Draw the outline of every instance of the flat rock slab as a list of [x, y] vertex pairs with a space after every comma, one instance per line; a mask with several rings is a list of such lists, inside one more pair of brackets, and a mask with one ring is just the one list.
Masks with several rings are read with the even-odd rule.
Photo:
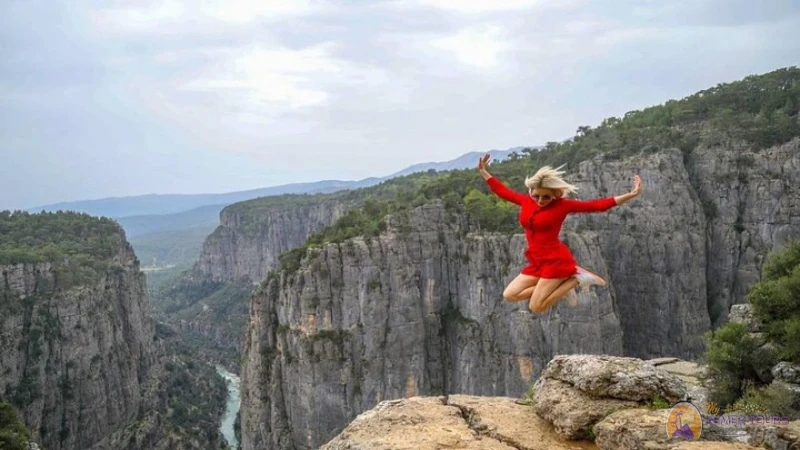
[[531, 406], [522, 404], [516, 399], [504, 397], [479, 397], [456, 395], [448, 397], [415, 397], [396, 400], [384, 401], [371, 410], [360, 415], [336, 437], [319, 449], [324, 450], [436, 450], [445, 449], [490, 450], [597, 450], [596, 446], [591, 442], [566, 441], [558, 436], [549, 424], [536, 415]]
[[677, 361], [657, 366], [661, 369], [673, 374], [687, 377], [702, 378], [706, 376], [706, 371], [704, 367], [694, 362], [682, 361]]
[[559, 436], [553, 429], [551, 425], [536, 414], [531, 406], [521, 404], [515, 399], [500, 397], [478, 397], [459, 395], [451, 395], [448, 399], [448, 404], [458, 407], [471, 424], [472, 428], [485, 435], [510, 445], [515, 448], [527, 450], [594, 450], [598, 448], [592, 441], [568, 441]]
[[686, 399], [687, 394], [684, 383], [674, 375], [662, 369], [637, 358], [619, 357], [604, 355], [559, 355], [551, 360], [543, 372], [539, 381], [553, 379], [565, 382], [584, 392], [597, 397], [608, 397], [622, 400], [647, 401], [661, 396], [671, 403]]
[[656, 358], [648, 360], [647, 361], [650, 365], [658, 366], [669, 363], [680, 361], [680, 359], [675, 357], [664, 357], [660, 358]]
[[393, 400], [381, 402], [371, 410], [360, 415], [337, 436], [321, 447], [321, 450], [434, 450], [445, 448], [477, 450], [513, 450], [513, 448], [494, 439], [485, 439], [469, 427], [459, 408], [445, 404], [445, 397], [415, 397], [398, 400]]

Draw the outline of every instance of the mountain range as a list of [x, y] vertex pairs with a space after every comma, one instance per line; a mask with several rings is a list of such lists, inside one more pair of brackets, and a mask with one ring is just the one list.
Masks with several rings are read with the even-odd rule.
[[73, 211], [113, 218], [122, 226], [140, 261], [150, 266], [190, 266], [198, 257], [204, 240], [219, 224], [219, 212], [228, 205], [261, 197], [288, 194], [318, 194], [373, 186], [390, 179], [429, 170], [444, 171], [473, 167], [482, 153], [489, 153], [495, 161], [500, 161], [525, 148], [540, 149], [536, 147], [517, 147], [505, 150], [491, 150], [487, 152], [470, 152], [448, 161], [415, 164], [384, 177], [372, 177], [359, 180], [324, 180], [313, 182], [288, 184], [238, 192], [203, 194], [157, 194], [56, 203], [28, 209], [29, 212], [52, 211]]
[[[323, 180], [311, 182], [286, 184], [250, 190], [222, 193], [192, 194], [154, 194], [63, 202], [28, 208], [27, 212], [54, 211], [73, 211], [119, 219], [129, 237], [155, 232], [176, 230], [175, 226], [165, 225], [152, 216], [171, 215], [163, 218], [168, 223], [185, 225], [188, 219], [193, 226], [203, 222], [210, 216], [214, 216], [226, 205], [259, 197], [289, 194], [304, 194], [327, 193], [347, 189], [354, 189], [375, 185], [392, 178], [430, 170], [442, 171], [467, 168], [475, 164], [482, 152], [470, 152], [448, 161], [415, 164], [399, 171], [383, 177], [371, 177], [358, 180]], [[490, 150], [493, 159], [502, 160], [515, 151], [519, 151], [527, 147], [516, 147], [506, 150]], [[203, 217], [199, 223], [187, 217]], [[178, 213], [188, 213], [185, 217]]]

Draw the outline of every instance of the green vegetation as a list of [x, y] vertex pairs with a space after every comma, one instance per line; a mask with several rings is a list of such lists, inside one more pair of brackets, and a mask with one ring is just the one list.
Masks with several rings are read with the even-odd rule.
[[167, 231], [129, 237], [129, 240], [137, 255], [143, 267], [158, 267], [181, 266], [188, 267], [198, 260], [205, 239], [214, 231], [215, 225], [193, 227], [180, 230]]
[[528, 390], [525, 395], [521, 400], [521, 404], [522, 403], [528, 406], [533, 406], [536, 393], [536, 389], [535, 384], [531, 384]]
[[780, 253], [770, 255], [764, 267], [764, 279], [753, 286], [747, 298], [753, 309], [754, 316], [764, 324], [766, 331], [763, 335], [751, 334], [747, 326], [741, 323], [729, 323], [712, 333], [707, 333], [707, 352], [705, 356], [715, 381], [711, 399], [720, 405], [727, 405], [731, 408], [744, 408], [758, 404], [766, 408], [776, 408], [772, 413], [800, 417], [800, 404], [792, 403], [792, 395], [784, 388], [768, 384], [771, 380], [770, 369], [779, 361], [786, 361], [800, 365], [800, 242], [788, 243]]
[[111, 266], [111, 260], [124, 244], [124, 234], [118, 224], [110, 219], [93, 217], [86, 214], [66, 212], [32, 214], [25, 212], [0, 211], [0, 264], [53, 262], [56, 275], [56, 288], [65, 288], [95, 280]]
[[143, 270], [146, 277], [148, 291], [152, 299], [164, 290], [169, 289], [169, 285], [177, 280], [179, 276], [191, 269], [186, 266], [177, 266], [156, 270]]
[[0, 449], [5, 450], [27, 450], [31, 436], [29, 431], [25, 425], [18, 417], [12, 405], [6, 402], [0, 402]]
[[171, 357], [165, 366], [165, 375], [161, 382], [164, 396], [168, 404], [168, 420], [172, 425], [193, 433], [203, 433], [209, 428], [214, 430], [214, 437], [219, 426], [219, 418], [227, 396], [227, 388], [223, 379], [217, 375], [213, 368], [204, 363], [197, 361], [189, 354], [178, 354]]
[[[200, 358], [189, 346], [184, 345], [179, 335], [169, 326], [158, 323], [156, 327], [156, 337], [163, 345], [165, 356], [163, 372], [154, 387], [155, 391], [145, 399], [150, 403], [142, 407], [142, 414], [126, 427], [122, 441], [124, 445], [123, 450], [137, 450], [147, 448], [165, 448], [227, 448], [219, 430], [219, 426], [224, 410], [227, 397], [227, 387], [224, 379], [216, 373], [215, 368], [204, 362]], [[163, 446], [166, 440], [170, 441], [169, 447]]]
[[671, 408], [672, 404], [662, 397], [656, 397], [650, 400], [643, 403], [642, 406], [646, 408], [654, 410], [661, 409], [666, 409]]
[[149, 288], [151, 296], [153, 308], [159, 314], [169, 315], [179, 311], [190, 306], [222, 289], [225, 285], [224, 283], [215, 281], [201, 272], [192, 270], [183, 273], [172, 280], [165, 282], [157, 287]]
[[[575, 167], [579, 162], [596, 157], [612, 160], [669, 149], [679, 149], [688, 154], [699, 145], [713, 147], [730, 140], [742, 142], [757, 150], [784, 143], [800, 135], [800, 68], [791, 67], [710, 88], [680, 100], [671, 100], [661, 105], [627, 113], [623, 118], [607, 117], [598, 127], [580, 126], [575, 137], [562, 143], [550, 142], [541, 150], [526, 149], [503, 162], [492, 164], [490, 171], [515, 191], [524, 189], [524, 179], [543, 165]], [[387, 215], [402, 217], [409, 209], [433, 201], [441, 201], [449, 208], [463, 208], [472, 222], [482, 230], [508, 233], [517, 231], [516, 208], [491, 194], [482, 178], [473, 170], [456, 170], [444, 173], [428, 172], [390, 180], [376, 186], [320, 196], [293, 196], [271, 197], [240, 203], [228, 208], [229, 212], [242, 212], [302, 202], [351, 201], [356, 205], [364, 204], [330, 227], [311, 237], [305, 245], [284, 253], [281, 258], [281, 269], [291, 272], [297, 269], [307, 250], [327, 242], [336, 243], [353, 236], [372, 236], [386, 226], [385, 221]], [[715, 205], [704, 205], [708, 216], [717, 216]], [[256, 220], [257, 215], [250, 213], [241, 215]], [[363, 203], [369, 197], [371, 204]]]
[[216, 282], [206, 275], [195, 271], [187, 271], [174, 278], [151, 284], [148, 273], [148, 288], [153, 308], [160, 320], [170, 323], [183, 321], [204, 325], [197, 328], [216, 330], [219, 341], [212, 339], [189, 327], [178, 330], [184, 343], [208, 361], [213, 361], [230, 368], [238, 367], [240, 355], [232, 344], [224, 345], [222, 341], [235, 342], [246, 327], [249, 305], [248, 300], [253, 288], [252, 283], [243, 279], [230, 282]]

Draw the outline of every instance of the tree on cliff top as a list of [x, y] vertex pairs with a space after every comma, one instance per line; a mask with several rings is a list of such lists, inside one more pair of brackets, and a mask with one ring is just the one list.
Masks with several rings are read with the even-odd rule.
[[786, 245], [779, 253], [771, 253], [763, 269], [763, 279], [752, 287], [747, 298], [752, 307], [754, 316], [762, 322], [765, 330], [763, 335], [750, 333], [747, 324], [731, 322], [712, 333], [707, 334], [707, 352], [705, 356], [713, 375], [712, 400], [722, 405], [751, 405], [758, 404], [776, 414], [798, 416], [798, 399], [792, 400], [792, 394], [776, 385], [768, 385], [771, 380], [771, 369], [780, 360], [800, 365], [800, 240]]
[[123, 230], [116, 221], [106, 218], [100, 218], [81, 213], [59, 211], [54, 213], [46, 212], [34, 214], [23, 212], [0, 211], [0, 265], [10, 265], [24, 263], [53, 263], [57, 276], [57, 287], [64, 288], [93, 279], [100, 273], [108, 269], [111, 260], [124, 244], [125, 239]]

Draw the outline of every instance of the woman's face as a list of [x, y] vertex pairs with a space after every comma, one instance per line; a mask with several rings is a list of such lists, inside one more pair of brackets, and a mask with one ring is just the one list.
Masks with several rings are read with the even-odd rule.
[[555, 199], [558, 193], [556, 190], [544, 188], [534, 188], [530, 193], [531, 196], [537, 203], [540, 207], [543, 207], [550, 203], [554, 199]]

